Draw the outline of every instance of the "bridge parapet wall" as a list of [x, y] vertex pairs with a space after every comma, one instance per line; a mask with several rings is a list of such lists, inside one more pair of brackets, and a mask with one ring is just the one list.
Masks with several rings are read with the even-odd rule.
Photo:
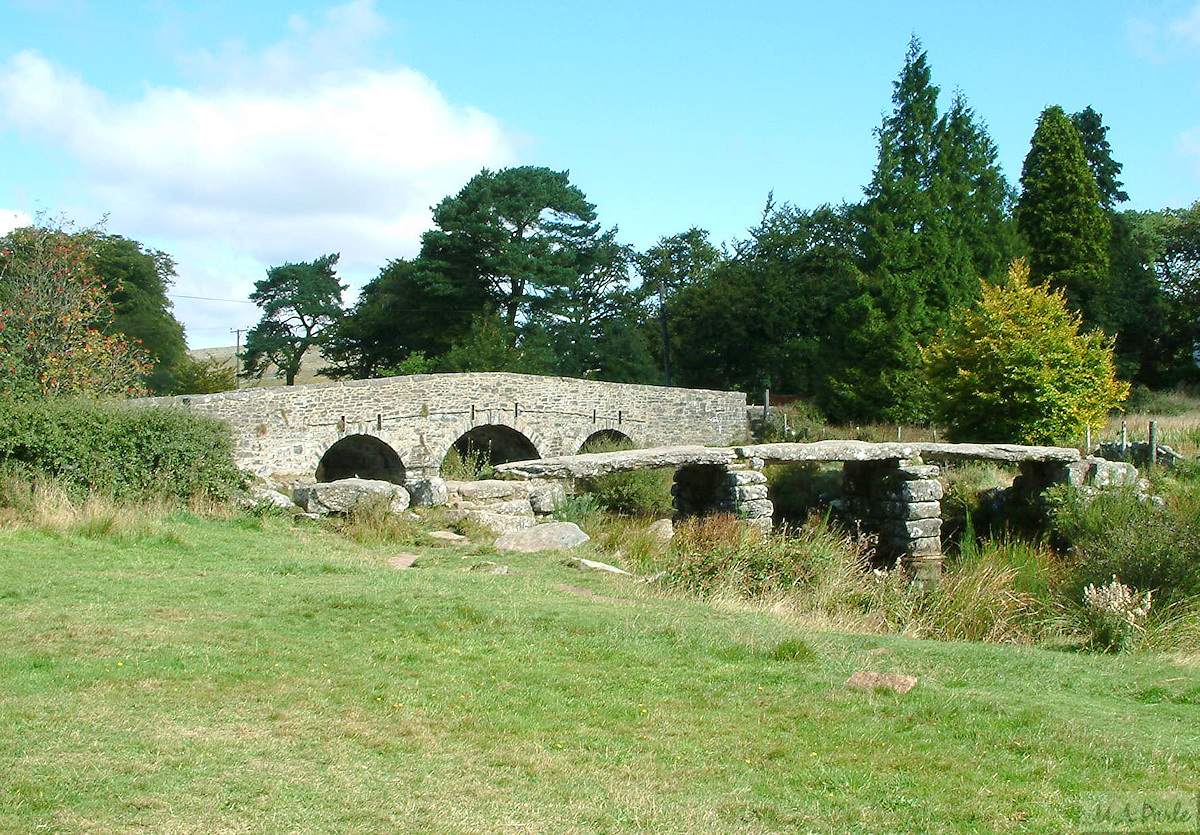
[[478, 426], [503, 424], [525, 435], [543, 457], [575, 454], [590, 436], [605, 429], [620, 432], [641, 447], [683, 443], [725, 445], [744, 440], [747, 430], [745, 396], [741, 393], [628, 384], [508, 373], [464, 373], [419, 375], [285, 387], [255, 388], [217, 394], [141, 399], [140, 404], [175, 404], [228, 422], [233, 431], [237, 464], [258, 475], [312, 476], [323, 453], [344, 436], [359, 434], [374, 436], [396, 450], [410, 476], [435, 474], [448, 448], [466, 432]]

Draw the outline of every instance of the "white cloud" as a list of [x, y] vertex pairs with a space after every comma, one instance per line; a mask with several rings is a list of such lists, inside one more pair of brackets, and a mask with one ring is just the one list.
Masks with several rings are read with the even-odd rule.
[[32, 219], [27, 213], [18, 210], [4, 209], [0, 209], [0, 235], [5, 235], [13, 230], [21, 227], [31, 225]]
[[1169, 30], [1172, 35], [1186, 42], [1194, 47], [1200, 47], [1200, 2], [1186, 16], [1173, 20], [1169, 25]]
[[[177, 257], [182, 282], [190, 272], [208, 277], [214, 271], [181, 253], [223, 246], [259, 267], [341, 251], [343, 270], [368, 277], [389, 258], [413, 254], [429, 221], [429, 206], [458, 189], [481, 168], [508, 165], [514, 157], [514, 140], [496, 118], [474, 108], [448, 102], [431, 79], [410, 68], [390, 65], [373, 55], [373, 43], [388, 28], [369, 0], [359, 0], [327, 10], [317, 23], [293, 16], [283, 41], [253, 55], [234, 42], [215, 54], [197, 53], [185, 61], [198, 82], [189, 88], [148, 85], [139, 99], [119, 101], [33, 50], [16, 53], [0, 69], [0, 121], [23, 135], [63, 148], [80, 164], [99, 208], [110, 213], [110, 229], [121, 234], [148, 237]], [[207, 295], [227, 296], [248, 278], [237, 281], [213, 277]], [[263, 277], [260, 268], [248, 281]]]

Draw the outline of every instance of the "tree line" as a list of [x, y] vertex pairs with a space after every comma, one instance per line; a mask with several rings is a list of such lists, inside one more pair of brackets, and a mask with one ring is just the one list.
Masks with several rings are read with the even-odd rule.
[[[1187, 208], [1140, 212], [1118, 209], [1127, 198], [1102, 116], [1090, 106], [1076, 112], [1049, 106], [1038, 119], [1017, 185], [1006, 180], [985, 124], [960, 92], [942, 109], [926, 53], [914, 37], [892, 92], [892, 109], [876, 130], [877, 160], [860, 202], [802, 208], [768, 197], [762, 215], [742, 239], [716, 245], [701, 227], [666, 236], [641, 253], [620, 242], [618, 229], [599, 226], [595, 207], [565, 173], [533, 165], [480, 173], [437, 205], [416, 257], [388, 261], [349, 308], [343, 304], [336, 253], [271, 268], [251, 296], [264, 313], [246, 341], [241, 374], [260, 377], [272, 364], [291, 384], [306, 350], [319, 344], [335, 377], [355, 378], [435, 371], [501, 370], [740, 390], [757, 397], [766, 388], [807, 398], [834, 421], [928, 421], [938, 416], [928, 350], [963, 311], [977, 305], [989, 287], [1005, 286], [1015, 260], [1025, 259], [1030, 285], [1059, 291], [1087, 330], [1113, 338], [1117, 370], [1124, 380], [1155, 388], [1197, 381], [1193, 350], [1200, 339], [1200, 201]], [[154, 373], [144, 380], [154, 392], [203, 386], [196, 368], [189, 369], [165, 291], [174, 273], [169, 257], [113, 236], [92, 236], [93, 262], [114, 309], [97, 331], [139, 337]], [[6, 309], [14, 305], [12, 258], [0, 284]], [[15, 251], [26, 229], [0, 241], [4, 251]]]

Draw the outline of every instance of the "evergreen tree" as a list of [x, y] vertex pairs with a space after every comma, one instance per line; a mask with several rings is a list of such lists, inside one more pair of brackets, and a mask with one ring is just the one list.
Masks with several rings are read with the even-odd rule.
[[341, 294], [346, 287], [338, 281], [335, 269], [340, 254], [332, 253], [304, 263], [289, 263], [268, 269], [266, 279], [257, 282], [249, 298], [263, 309], [262, 319], [248, 332], [243, 359], [243, 377], [260, 378], [269, 365], [273, 364], [288, 386], [294, 385], [305, 353], [310, 346], [325, 344], [327, 328], [341, 316]]
[[1072, 307], [1082, 313], [1086, 322], [1098, 324], [1103, 317], [1103, 303], [1109, 272], [1110, 218], [1101, 203], [1100, 192], [1084, 154], [1079, 132], [1060, 106], [1054, 105], [1042, 111], [1023, 168], [1017, 214], [1018, 227], [1030, 249], [1030, 276], [1034, 284], [1047, 283], [1064, 290]]
[[996, 146], [959, 93], [947, 113], [939, 118], [937, 103], [938, 89], [932, 82], [926, 54], [915, 37], [910, 43], [904, 66], [893, 88], [893, 110], [877, 131], [879, 158], [860, 213], [863, 234], [864, 272], [869, 276], [855, 302], [858, 313], [848, 321], [847, 341], [864, 347], [885, 340], [888, 346], [863, 353], [854, 369], [859, 398], [847, 388], [839, 399], [857, 416], [920, 420], [928, 416], [928, 397], [918, 346], [947, 322], [950, 312], [978, 297], [980, 277], [997, 280], [1013, 249], [1013, 236], [1006, 218], [1009, 199], [1007, 186], [996, 161]]
[[421, 259], [430, 269], [429, 290], [436, 295], [442, 291], [440, 285], [450, 285], [453, 296], [485, 296], [503, 317], [505, 329], [515, 343], [519, 326], [545, 309], [545, 296], [554, 288], [566, 285], [579, 276], [579, 262], [599, 234], [594, 207], [569, 180], [568, 172], [556, 172], [542, 167], [526, 166], [493, 172], [483, 169], [455, 196], [445, 198], [434, 210], [434, 228], [423, 235]]
[[1111, 146], [1107, 139], [1108, 127], [1103, 124], [1102, 115], [1089, 106], [1082, 111], [1072, 114], [1071, 121], [1079, 133], [1084, 153], [1095, 179], [1100, 195], [1101, 202], [1105, 209], [1112, 210], [1116, 204], [1128, 200], [1129, 196], [1123, 189], [1123, 183], [1117, 178], [1124, 166], [1111, 157]]

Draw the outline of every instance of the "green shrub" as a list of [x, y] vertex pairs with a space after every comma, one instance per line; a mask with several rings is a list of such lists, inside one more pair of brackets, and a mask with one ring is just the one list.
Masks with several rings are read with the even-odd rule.
[[949, 333], [941, 335], [925, 352], [930, 383], [937, 397], [938, 417], [954, 440], [1007, 441], [1035, 444], [1056, 442], [1077, 437], [1087, 425], [1097, 429], [1105, 424], [1108, 413], [1128, 394], [1128, 385], [1115, 379], [1112, 339], [1099, 330], [1081, 333], [1081, 318], [1067, 308], [1064, 294], [1028, 283], [1028, 267], [1021, 260], [1012, 264], [1007, 285], [999, 288], [983, 282], [981, 302], [959, 314]]
[[457, 447], [452, 446], [445, 455], [439, 471], [442, 478], [457, 481], [472, 481], [489, 478], [496, 472], [490, 462], [490, 457], [486, 449], [470, 447], [464, 456]]
[[[614, 473], [597, 477], [578, 480], [576, 489], [593, 497], [603, 509], [615, 513], [633, 515], [664, 515], [672, 512], [671, 489], [673, 474], [670, 469], [651, 469]], [[583, 446], [582, 453], [600, 453], [630, 449], [634, 446], [628, 442], [601, 441]]]
[[118, 500], [162, 498], [225, 497], [242, 484], [242, 475], [232, 463], [232, 444], [228, 428], [221, 422], [177, 409], [160, 407], [138, 408], [116, 403], [51, 398], [41, 399], [0, 400], [0, 459], [10, 472], [29, 478], [44, 476], [55, 478], [76, 493], [100, 492]]
[[1065, 488], [1054, 488], [1047, 496], [1054, 533], [1069, 550], [1074, 574], [1064, 593], [1079, 600], [1086, 585], [1103, 585], [1115, 577], [1138, 591], [1155, 591], [1155, 604], [1165, 604], [1200, 593], [1200, 496], [1196, 491], [1182, 491], [1170, 497], [1165, 507], [1141, 500], [1131, 491], [1108, 491], [1096, 496], [1086, 496]]

